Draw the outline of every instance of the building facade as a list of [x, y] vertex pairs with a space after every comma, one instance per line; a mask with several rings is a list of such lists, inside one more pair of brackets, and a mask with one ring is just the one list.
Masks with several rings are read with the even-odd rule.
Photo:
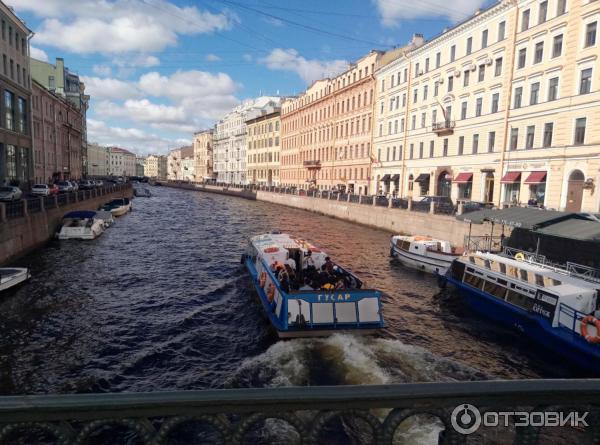
[[136, 176], [136, 155], [133, 153], [125, 149], [117, 147], [109, 147], [109, 176], [122, 176], [127, 177], [132, 176]]
[[379, 69], [376, 74], [377, 95], [374, 134], [374, 188], [381, 192], [416, 198], [426, 195], [450, 196], [454, 201], [467, 200], [489, 202], [496, 205], [535, 204], [557, 209], [600, 211], [600, 198], [595, 189], [600, 179], [600, 144], [597, 121], [600, 104], [597, 29], [600, 11], [596, 2], [554, 0], [542, 1], [527, 0], [511, 1], [501, 1]]
[[182, 180], [181, 153], [182, 148], [177, 148], [169, 151], [167, 159], [168, 159], [167, 166], [167, 179], [172, 180]]
[[246, 162], [248, 174], [247, 179], [250, 184], [273, 186], [278, 186], [280, 183], [279, 173], [280, 157], [280, 125], [281, 127], [280, 107], [265, 107], [264, 109], [252, 111], [248, 114], [246, 123], [247, 127], [247, 139]]
[[248, 184], [246, 160], [247, 135], [246, 120], [249, 112], [267, 107], [274, 107], [280, 105], [281, 101], [280, 97], [262, 96], [258, 98], [247, 100], [235, 108], [216, 124], [214, 133], [213, 164], [217, 183]]
[[0, 129], [0, 184], [14, 184], [27, 189], [34, 178], [31, 126], [31, 101], [32, 91], [30, 71], [29, 53], [30, 49], [29, 42], [32, 33], [23, 22], [14, 13], [12, 9], [0, 1], [0, 18], [1, 22], [0, 49], [2, 56], [2, 66], [0, 70], [0, 89], [2, 96], [0, 107], [1, 124]]
[[193, 146], [181, 148], [181, 179], [186, 181], [196, 182], [195, 163], [194, 150]]
[[212, 181], [215, 179], [213, 175], [213, 140], [214, 130], [212, 129], [194, 133], [193, 142], [193, 147], [195, 162], [195, 167], [196, 181], [199, 182]]
[[144, 166], [145, 176], [155, 179], [167, 179], [167, 165], [168, 161], [166, 156], [158, 155], [150, 155], [146, 157]]
[[136, 156], [136, 164], [135, 166], [136, 172], [135, 176], [140, 177], [140, 178], [145, 176], [145, 162], [146, 158], [143, 156]]
[[34, 182], [39, 183], [50, 183], [56, 181], [68, 179], [81, 179], [83, 175], [82, 136], [83, 117], [80, 110], [75, 107], [72, 102], [48, 90], [34, 80], [32, 80], [32, 99], [31, 103], [33, 124], [34, 170]]
[[105, 147], [99, 145], [95, 143], [87, 143], [87, 152], [88, 168], [87, 175], [91, 177], [102, 177], [110, 175], [109, 168], [109, 150]]

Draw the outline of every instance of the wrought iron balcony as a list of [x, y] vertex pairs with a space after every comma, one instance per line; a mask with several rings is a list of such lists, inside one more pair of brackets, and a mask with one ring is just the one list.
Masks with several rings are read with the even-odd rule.
[[445, 121], [434, 123], [432, 125], [432, 131], [436, 133], [439, 136], [443, 136], [453, 134], [455, 126], [455, 121], [451, 120], [445, 120]]
[[[218, 444], [254, 443], [264, 427], [268, 432], [271, 418], [279, 423], [276, 434], [281, 434], [281, 424], [286, 424], [287, 443], [315, 444], [327, 442], [326, 435], [341, 425], [350, 425], [349, 430], [360, 430], [361, 440], [370, 437], [370, 443], [383, 444], [399, 443], [397, 429], [406, 420], [424, 422], [423, 415], [440, 427], [438, 442], [445, 444], [461, 444], [470, 441], [486, 444], [486, 433], [519, 444], [536, 444], [560, 434], [554, 443], [597, 443], [599, 437], [597, 404], [600, 399], [600, 380], [530, 380], [526, 381], [490, 381], [409, 384], [399, 385], [242, 389], [170, 392], [28, 396], [0, 396], [0, 443], [39, 443], [31, 438], [44, 435], [53, 443], [67, 445], [88, 443], [101, 437], [110, 437], [110, 444], [126, 437], [128, 441], [153, 445], [165, 444], [184, 437], [198, 437], [209, 434]], [[587, 426], [567, 431], [545, 427], [487, 426], [466, 436], [455, 429], [457, 413], [466, 403], [478, 408], [484, 419], [490, 412], [561, 412], [577, 412], [584, 415]], [[353, 434], [342, 426], [343, 434]]]
[[303, 164], [305, 168], [310, 169], [321, 169], [321, 164], [320, 160], [308, 160], [303, 162]]

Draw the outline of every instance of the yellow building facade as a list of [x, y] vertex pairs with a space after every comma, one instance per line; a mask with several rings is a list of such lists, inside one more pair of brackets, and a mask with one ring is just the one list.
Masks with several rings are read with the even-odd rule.
[[211, 181], [215, 179], [213, 173], [213, 137], [214, 133], [213, 129], [208, 129], [194, 134], [193, 141], [193, 154], [195, 162], [195, 169], [196, 181], [199, 182]]
[[246, 122], [247, 128], [247, 146], [246, 155], [247, 179], [250, 184], [272, 186], [276, 186], [280, 185], [280, 174], [281, 126], [280, 107], [267, 107], [261, 110], [257, 110], [248, 114]]
[[599, 211], [600, 201], [596, 187], [600, 180], [600, 132], [597, 125], [600, 118], [597, 57], [599, 52], [596, 31], [600, 10], [599, 2], [552, 0], [507, 0], [475, 15], [416, 49], [409, 51], [377, 70], [373, 158], [373, 186], [377, 191], [416, 199], [426, 195], [450, 196], [454, 201], [466, 200], [490, 202], [496, 205], [535, 204], [557, 209]]

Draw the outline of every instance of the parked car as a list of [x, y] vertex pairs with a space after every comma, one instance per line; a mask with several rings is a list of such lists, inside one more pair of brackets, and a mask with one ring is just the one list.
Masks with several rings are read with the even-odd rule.
[[101, 180], [95, 180], [94, 182], [97, 188], [98, 187], [102, 187], [104, 186], [104, 182]]
[[68, 181], [62, 181], [57, 183], [58, 189], [60, 193], [65, 193], [74, 191], [73, 190], [73, 185]]
[[431, 202], [435, 202], [436, 212], [438, 213], [449, 214], [454, 214], [456, 210], [453, 201], [449, 197], [443, 196], [425, 196], [419, 201], [420, 205], [431, 204]]
[[11, 201], [20, 200], [23, 195], [22, 191], [17, 187], [13, 186], [2, 186], [0, 189], [0, 201]]
[[50, 184], [49, 186], [48, 184], [49, 190], [49, 194], [52, 195], [56, 195], [59, 193], [59, 189], [57, 185], [55, 184]]
[[33, 195], [44, 196], [48, 196], [52, 193], [50, 192], [50, 188], [51, 187], [46, 184], [34, 184], [31, 190], [31, 194]]
[[69, 182], [72, 186], [72, 190], [74, 191], [78, 191], [79, 189], [79, 184], [75, 181], [70, 180], [72, 181], [66, 181]]
[[490, 209], [494, 207], [493, 203], [480, 202], [472, 201], [463, 201], [463, 213], [473, 212], [479, 210]]
[[82, 180], [79, 184], [79, 188], [82, 190], [89, 190], [94, 188], [95, 186], [94, 182], [89, 180]]

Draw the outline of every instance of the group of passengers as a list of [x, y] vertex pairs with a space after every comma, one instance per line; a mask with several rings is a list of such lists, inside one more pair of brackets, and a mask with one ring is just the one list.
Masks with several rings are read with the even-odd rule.
[[331, 261], [331, 257], [326, 257], [324, 262], [318, 269], [312, 256], [312, 252], [309, 249], [302, 260], [302, 268], [298, 273], [296, 263], [293, 259], [289, 259], [283, 264], [277, 262], [271, 265], [271, 270], [279, 280], [281, 288], [284, 292], [297, 291], [313, 291], [322, 289], [327, 291], [340, 290], [345, 290], [352, 287], [352, 276], [343, 271]]

